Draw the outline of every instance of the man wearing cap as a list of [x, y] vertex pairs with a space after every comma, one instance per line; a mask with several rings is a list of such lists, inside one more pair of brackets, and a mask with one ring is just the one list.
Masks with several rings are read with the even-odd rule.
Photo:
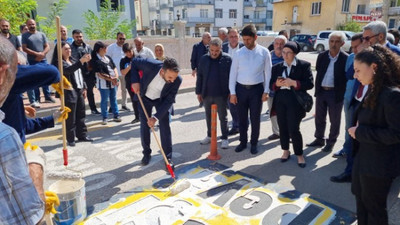
[[[313, 147], [321, 147], [325, 146], [322, 151], [331, 153], [340, 131], [341, 113], [343, 106], [344, 95], [347, 81], [345, 67], [348, 56], [349, 55], [340, 49], [342, 47], [346, 38], [345, 34], [340, 31], [334, 31], [329, 36], [329, 50], [326, 51], [319, 54], [317, 59], [316, 66], [317, 76], [316, 74], [315, 91], [316, 102], [315, 109], [315, 124], [316, 130], [314, 135], [316, 139], [307, 145]], [[326, 147], [324, 137], [326, 125], [326, 119], [327, 113], [329, 113], [330, 125], [330, 130], [328, 139], [326, 141]]]

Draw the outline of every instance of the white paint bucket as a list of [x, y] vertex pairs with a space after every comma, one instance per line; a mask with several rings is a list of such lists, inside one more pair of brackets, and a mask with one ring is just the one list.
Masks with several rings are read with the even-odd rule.
[[83, 221], [87, 215], [86, 205], [85, 182], [82, 178], [78, 180], [60, 180], [52, 184], [49, 188], [49, 190], [55, 192], [58, 196], [60, 201], [60, 205], [56, 208], [57, 212], [54, 216], [53, 221], [55, 224], [64, 225], [68, 225]]

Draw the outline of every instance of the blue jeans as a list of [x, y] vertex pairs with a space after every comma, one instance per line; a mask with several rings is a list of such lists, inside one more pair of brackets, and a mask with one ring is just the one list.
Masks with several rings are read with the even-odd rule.
[[[40, 92], [39, 88], [36, 89], [27, 91], [28, 97], [31, 104], [34, 102], [40, 102]], [[45, 85], [47, 86], [42, 86], [42, 88], [45, 99], [50, 99], [51, 97], [50, 93], [49, 86]], [[30, 65], [34, 65], [39, 63], [43, 63], [48, 64], [47, 60], [45, 59], [43, 59], [43, 60], [39, 62], [34, 60], [28, 60], [28, 61]]]
[[348, 132], [348, 130], [352, 124], [353, 115], [354, 111], [354, 107], [350, 109], [350, 104], [352, 100], [351, 92], [352, 94], [354, 84], [354, 80], [348, 80], [346, 85], [346, 89], [344, 97], [344, 105], [345, 125], [345, 141], [343, 145], [343, 149], [341, 151], [347, 154], [351, 154], [352, 143], [351, 138]]
[[110, 105], [115, 118], [119, 116], [119, 112], [117, 104], [117, 100], [116, 96], [117, 90], [115, 86], [114, 88], [106, 89], [98, 89], [100, 90], [101, 98], [101, 105], [100, 103], [101, 108], [101, 112], [103, 119], [107, 119], [108, 117], [108, 108], [107, 110], [108, 103], [108, 99], [110, 99]]

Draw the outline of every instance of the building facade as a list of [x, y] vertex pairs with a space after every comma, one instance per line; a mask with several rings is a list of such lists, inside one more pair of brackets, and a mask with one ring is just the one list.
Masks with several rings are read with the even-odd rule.
[[337, 26], [352, 20], [364, 25], [374, 20], [381, 19], [381, 13], [379, 14], [382, 10], [382, 0], [302, 0], [274, 0], [273, 21], [273, 30], [287, 30], [291, 36], [297, 33], [317, 34], [321, 30], [333, 30], [337, 29]]
[[399, 29], [400, 27], [400, 0], [390, 0], [388, 7], [388, 18], [387, 20], [388, 28], [393, 29]]

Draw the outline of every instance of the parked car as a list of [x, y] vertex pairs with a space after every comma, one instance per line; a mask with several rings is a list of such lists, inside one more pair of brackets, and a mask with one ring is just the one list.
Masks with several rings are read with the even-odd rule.
[[268, 31], [257, 31], [257, 36], [277, 36], [278, 34], [278, 32]]
[[[318, 52], [321, 52], [329, 49], [329, 35], [336, 30], [327, 30], [325, 31], [321, 31], [317, 34], [317, 38], [314, 45], [314, 49]], [[345, 44], [342, 47], [343, 50], [347, 52], [351, 52], [351, 38], [354, 34], [354, 32], [348, 31], [341, 31], [344, 32], [347, 38], [347, 40], [345, 40]]]
[[300, 46], [302, 51], [306, 52], [309, 51], [313, 51], [314, 49], [314, 44], [316, 39], [316, 35], [302, 34], [298, 34], [293, 36], [290, 38], [290, 41], [294, 41], [298, 42]]

